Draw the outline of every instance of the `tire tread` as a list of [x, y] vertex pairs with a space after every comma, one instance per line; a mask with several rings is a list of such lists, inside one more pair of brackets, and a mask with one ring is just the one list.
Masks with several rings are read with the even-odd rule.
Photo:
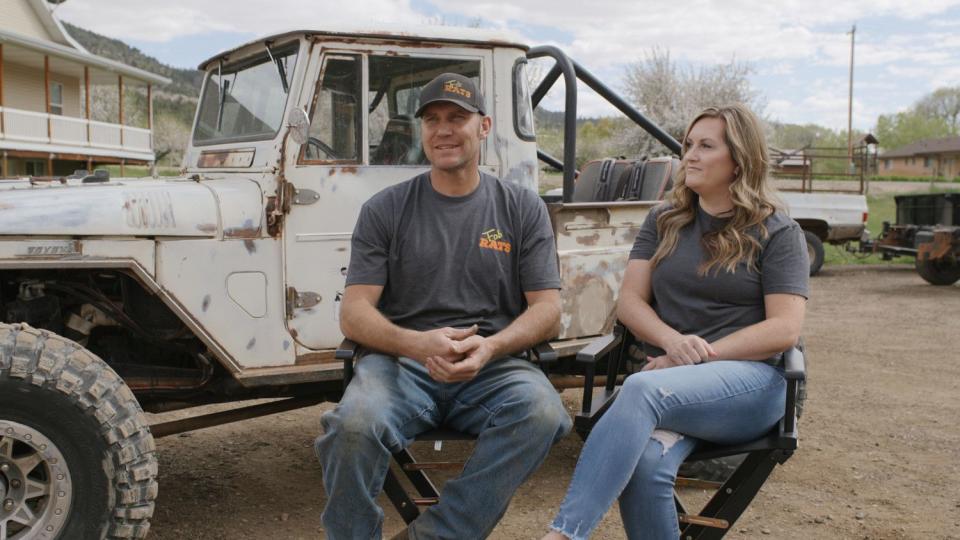
[[158, 491], [156, 448], [143, 412], [134, 395], [119, 376], [101, 359], [75, 343], [60, 336], [22, 324], [0, 324], [0, 379], [21, 379], [37, 386], [61, 393], [74, 403], [84, 414], [96, 420], [101, 429], [100, 435], [107, 444], [111, 459], [104, 462], [104, 470], [116, 492], [116, 501], [111, 513], [112, 518], [105, 531], [105, 538], [144, 538], [148, 533]]

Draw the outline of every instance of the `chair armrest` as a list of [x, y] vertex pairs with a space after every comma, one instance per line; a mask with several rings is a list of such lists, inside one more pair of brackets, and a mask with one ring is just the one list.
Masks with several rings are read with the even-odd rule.
[[781, 437], [797, 438], [797, 422], [802, 404], [806, 374], [805, 369], [805, 357], [803, 351], [798, 347], [792, 347], [783, 354], [784, 376], [787, 382], [785, 406], [785, 413], [781, 425]]
[[340, 360], [353, 360], [357, 352], [358, 344], [349, 339], [345, 338], [343, 340], [337, 348], [335, 354], [335, 359]]
[[604, 335], [592, 341], [586, 346], [578, 352], [576, 358], [578, 362], [589, 363], [595, 364], [601, 357], [608, 353], [621, 342], [623, 338], [621, 333], [613, 333]]
[[544, 341], [531, 348], [531, 353], [538, 363], [544, 364], [558, 361], [558, 354], [549, 342]]
[[784, 352], [784, 377], [788, 380], [805, 380], [805, 360], [804, 353], [796, 347], [792, 347]]
[[343, 360], [343, 388], [345, 392], [354, 372], [354, 362], [359, 351], [359, 347], [357, 343], [349, 339], [345, 338], [337, 348], [335, 352], [335, 359]]

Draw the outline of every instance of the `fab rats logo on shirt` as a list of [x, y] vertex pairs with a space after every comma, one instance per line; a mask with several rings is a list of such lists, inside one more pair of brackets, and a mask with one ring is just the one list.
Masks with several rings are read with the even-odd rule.
[[494, 228], [483, 232], [479, 242], [479, 247], [489, 249], [506, 253], [510, 253], [511, 249], [511, 243], [502, 240], [504, 236], [502, 232], [498, 229]]

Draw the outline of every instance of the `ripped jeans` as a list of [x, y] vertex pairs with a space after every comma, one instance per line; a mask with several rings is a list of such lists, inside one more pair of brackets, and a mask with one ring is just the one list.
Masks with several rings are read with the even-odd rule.
[[384, 514], [377, 502], [392, 454], [410, 445], [416, 435], [440, 425], [478, 436], [474, 450], [459, 477], [446, 481], [439, 503], [429, 507], [409, 526], [408, 536], [415, 540], [478, 540], [487, 537], [505, 512], [516, 489], [539, 467], [552, 445], [570, 430], [572, 423], [559, 396], [540, 369], [527, 360], [509, 357], [487, 364], [472, 380], [460, 383], [441, 383], [432, 379], [424, 366], [410, 359], [368, 353], [356, 364], [355, 374], [338, 406], [320, 419], [324, 430], [315, 445], [323, 470], [323, 480], [328, 498], [322, 518], [328, 540], [380, 540]]
[[673, 488], [679, 466], [695, 448], [699, 439], [724, 444], [745, 442], [763, 435], [784, 415], [785, 381], [780, 368], [756, 361], [717, 361], [638, 373], [627, 378], [616, 400], [593, 429], [584, 446], [566, 496], [551, 528], [574, 540], [586, 539], [618, 496], [627, 538], [676, 539], [679, 535], [676, 508], [673, 499]]

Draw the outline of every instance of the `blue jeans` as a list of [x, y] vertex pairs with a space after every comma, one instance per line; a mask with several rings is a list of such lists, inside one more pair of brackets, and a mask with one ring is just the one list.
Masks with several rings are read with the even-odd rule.
[[718, 361], [638, 373], [627, 378], [615, 402], [596, 425], [585, 443], [565, 499], [551, 528], [574, 540], [586, 539], [618, 496], [627, 538], [676, 539], [679, 533], [673, 490], [678, 468], [701, 440], [724, 444], [744, 442], [763, 436], [784, 415], [785, 383], [780, 369], [761, 362], [749, 361]]
[[328, 499], [322, 518], [328, 539], [380, 539], [384, 511], [375, 502], [382, 488], [392, 453], [410, 445], [416, 435], [440, 425], [479, 436], [461, 475], [445, 483], [439, 503], [426, 509], [408, 529], [411, 539], [479, 539], [487, 537], [504, 513], [514, 492], [541, 464], [552, 445], [571, 429], [571, 421], [558, 395], [542, 372], [528, 361], [510, 357], [489, 363], [469, 382], [443, 384], [432, 379], [424, 366], [410, 359], [368, 353], [356, 365], [355, 374], [338, 406], [321, 418], [324, 433], [317, 439], [316, 450], [323, 469], [323, 479]]

